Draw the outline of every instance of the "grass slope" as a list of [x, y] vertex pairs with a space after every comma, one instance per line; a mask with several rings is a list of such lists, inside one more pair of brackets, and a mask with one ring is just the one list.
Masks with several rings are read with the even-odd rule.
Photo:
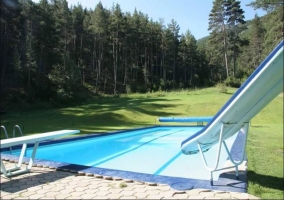
[[[229, 88], [227, 93], [220, 93], [218, 88], [206, 88], [202, 89], [171, 92], [167, 93], [163, 92], [143, 94], [135, 94], [120, 96], [119, 98], [109, 97], [100, 97], [91, 99], [86, 103], [76, 106], [57, 109], [50, 109], [31, 111], [8, 112], [7, 114], [1, 115], [1, 125], [5, 126], [11, 137], [14, 125], [20, 125], [25, 135], [45, 132], [63, 129], [80, 129], [82, 134], [105, 132], [144, 126], [153, 125], [157, 117], [162, 116], [212, 116], [219, 110], [235, 91], [235, 89]], [[261, 198], [278, 199], [283, 199], [283, 95], [281, 94], [276, 98], [256, 116], [252, 119], [249, 133], [247, 149], [248, 161], [248, 177], [249, 181], [248, 188], [248, 192]], [[1, 130], [1, 138], [4, 138], [3, 130]]]

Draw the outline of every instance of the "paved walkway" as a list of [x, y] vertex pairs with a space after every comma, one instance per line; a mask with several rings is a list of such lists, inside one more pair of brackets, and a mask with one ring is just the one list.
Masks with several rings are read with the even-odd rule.
[[[117, 178], [95, 176], [91, 174], [87, 174], [83, 176], [79, 174], [69, 172], [59, 171], [41, 166], [33, 167], [31, 172], [13, 177], [11, 179], [1, 176], [1, 199], [260, 199], [247, 193], [215, 191], [202, 189], [194, 189], [186, 191], [177, 191], [173, 190], [167, 185], [159, 185], [148, 183], [142, 183], [130, 180], [124, 180]], [[4, 160], [4, 163], [7, 168], [12, 166], [15, 164]]]

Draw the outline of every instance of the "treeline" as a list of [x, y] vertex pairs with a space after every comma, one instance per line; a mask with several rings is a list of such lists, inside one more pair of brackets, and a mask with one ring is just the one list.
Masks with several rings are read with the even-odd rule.
[[[270, 9], [268, 15], [262, 18], [256, 18], [250, 25], [248, 34], [244, 34], [247, 28], [243, 19], [243, 12], [239, 5], [239, 1], [231, 0], [224, 1], [215, 0], [209, 19], [210, 39], [204, 45], [198, 46], [195, 38], [189, 30], [185, 33], [180, 33], [178, 24], [174, 19], [166, 26], [162, 20], [158, 22], [152, 20], [148, 15], [136, 10], [132, 13], [122, 11], [118, 3], [110, 9], [104, 8], [102, 3], [98, 3], [94, 9], [83, 8], [80, 4], [69, 6], [66, 0], [41, 0], [38, 4], [28, 0], [1, 0], [1, 28], [0, 32], [1, 52], [1, 97], [7, 101], [16, 101], [20, 99], [25, 99], [29, 101], [56, 101], [60, 100], [84, 98], [91, 94], [119, 94], [123, 93], [140, 92], [207, 86], [226, 80], [230, 82], [245, 79], [281, 38], [283, 33], [283, 11], [280, 4]], [[251, 6], [261, 7], [258, 0]], [[273, 29], [269, 23], [273, 21]]]

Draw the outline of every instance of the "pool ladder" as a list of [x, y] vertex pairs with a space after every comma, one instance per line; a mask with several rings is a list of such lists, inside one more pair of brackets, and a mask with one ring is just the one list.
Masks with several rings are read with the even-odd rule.
[[[14, 139], [16, 135], [15, 132], [16, 134], [16, 129], [18, 129], [20, 133], [20, 136], [23, 136], [23, 133], [19, 125], [15, 125], [13, 129], [13, 137]], [[1, 125], [1, 127], [3, 130], [7, 140], [9, 137], [6, 129], [5, 126]], [[10, 147], [10, 154], [12, 154], [12, 147]]]

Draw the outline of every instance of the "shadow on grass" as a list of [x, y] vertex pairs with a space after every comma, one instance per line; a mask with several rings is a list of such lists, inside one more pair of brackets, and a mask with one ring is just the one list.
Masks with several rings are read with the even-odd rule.
[[283, 178], [275, 177], [267, 175], [258, 174], [253, 171], [248, 170], [247, 174], [249, 182], [255, 183], [261, 185], [261, 186], [269, 188], [278, 190], [283, 191], [284, 187], [283, 182], [284, 184], [284, 180]]
[[230, 95], [230, 96], [234, 94], [236, 92], [227, 92], [224, 94]]
[[[2, 121], [8, 132], [9, 136], [11, 136], [13, 128], [16, 124], [20, 126], [25, 134], [29, 134], [52, 131], [63, 129], [79, 129], [83, 133], [87, 133], [98, 132], [106, 130], [117, 130], [121, 127], [122, 129], [155, 124], [155, 118], [161, 116], [175, 116], [180, 114], [179, 111], [168, 111], [168, 108], [175, 108], [180, 105], [170, 104], [170, 101], [175, 101], [177, 100], [155, 97], [146, 98], [142, 97], [138, 98], [122, 97], [118, 98], [110, 97], [101, 97], [96, 99], [91, 100], [87, 103], [69, 107], [57, 109], [51, 109], [12, 113], [5, 117]], [[4, 138], [4, 134], [1, 130], [1, 138]], [[154, 119], [153, 120], [148, 117], [147, 119], [147, 115]]]

